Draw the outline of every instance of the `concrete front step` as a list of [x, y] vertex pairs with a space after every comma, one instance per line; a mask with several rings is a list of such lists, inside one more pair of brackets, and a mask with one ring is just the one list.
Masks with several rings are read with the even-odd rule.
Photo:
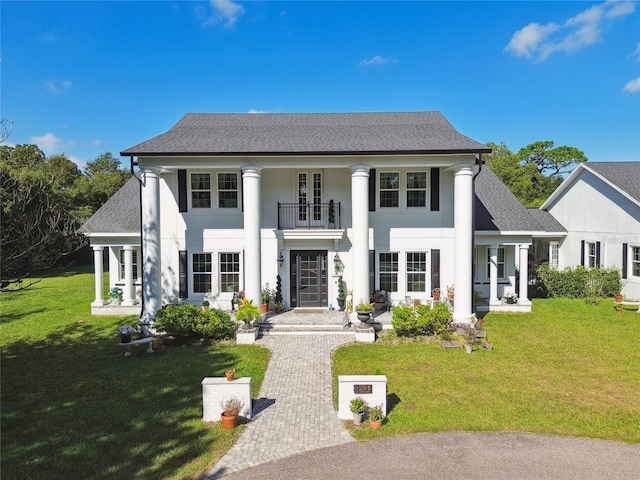
[[334, 335], [338, 334], [351, 335], [355, 335], [355, 330], [353, 327], [345, 328], [341, 325], [289, 325], [281, 324], [277, 325], [269, 324], [262, 324], [260, 327], [260, 334], [264, 336], [269, 335], [282, 335], [305, 334], [329, 334]]

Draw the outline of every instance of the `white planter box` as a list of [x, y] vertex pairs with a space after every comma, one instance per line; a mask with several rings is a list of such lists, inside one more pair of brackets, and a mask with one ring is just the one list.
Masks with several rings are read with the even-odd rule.
[[254, 344], [257, 337], [259, 329], [255, 327], [254, 328], [247, 330], [240, 328], [236, 331], [236, 344]]

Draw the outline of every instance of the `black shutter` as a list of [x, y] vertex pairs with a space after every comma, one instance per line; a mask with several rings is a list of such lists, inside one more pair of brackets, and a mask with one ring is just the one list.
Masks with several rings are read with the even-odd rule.
[[440, 249], [432, 249], [431, 252], [431, 289], [440, 288]]
[[185, 250], [183, 251], [179, 251], [179, 298], [184, 299], [188, 298], [188, 264], [187, 251]]
[[179, 212], [187, 212], [188, 208], [187, 197], [187, 177], [186, 170], [178, 170], [178, 194]]
[[431, 168], [431, 172], [430, 209], [432, 211], [439, 211], [440, 195], [440, 169], [436, 167]]
[[585, 263], [585, 242], [583, 239], [581, 242], [581, 252], [580, 263], [582, 266], [586, 266]]
[[600, 257], [601, 259], [601, 242], [596, 242], [596, 264], [596, 268], [600, 268], [601, 264]]
[[628, 244], [623, 242], [622, 247], [622, 276], [623, 280], [628, 278], [627, 274], [628, 264], [627, 265], [628, 259]]
[[372, 212], [376, 211], [376, 169], [371, 168], [369, 174], [369, 211]]
[[373, 293], [376, 289], [375, 284], [375, 250], [370, 250], [369, 253], [369, 291]]

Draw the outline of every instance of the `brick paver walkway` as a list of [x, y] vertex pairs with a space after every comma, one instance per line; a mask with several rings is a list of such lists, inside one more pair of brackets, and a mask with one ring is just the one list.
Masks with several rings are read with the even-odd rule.
[[339, 445], [355, 441], [338, 418], [332, 402], [331, 352], [337, 347], [355, 340], [351, 336], [326, 334], [322, 335], [296, 335], [266, 336], [259, 339], [257, 343], [271, 349], [272, 355], [260, 393], [260, 398], [254, 406], [254, 416], [239, 440], [208, 474], [206, 479], [210, 480], [263, 463], [320, 448]]

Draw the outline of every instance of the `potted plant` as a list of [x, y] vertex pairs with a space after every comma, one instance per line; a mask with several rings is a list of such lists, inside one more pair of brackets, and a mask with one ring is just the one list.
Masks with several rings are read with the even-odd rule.
[[377, 429], [381, 427], [384, 416], [381, 405], [379, 406], [374, 406], [369, 409], [369, 415], [370, 427], [373, 429]]
[[616, 293], [614, 297], [615, 297], [615, 302], [617, 303], [621, 303], [623, 300], [623, 295], [619, 292], [617, 293]]
[[121, 288], [117, 287], [113, 287], [109, 292], [109, 296], [110, 302], [116, 305], [120, 305], [123, 299], [123, 292]]
[[341, 275], [338, 279], [338, 293], [337, 300], [339, 308], [340, 311], [344, 311], [345, 307], [346, 296], [346, 285], [344, 281], [342, 276]]
[[281, 276], [278, 274], [276, 278], [276, 287], [273, 298], [274, 302], [274, 312], [279, 313], [283, 308], [282, 285]]
[[329, 202], [328, 209], [328, 216], [329, 228], [335, 228], [335, 208], [334, 201], [332, 198]]
[[353, 414], [354, 421], [354, 425], [361, 425], [362, 418], [367, 409], [368, 405], [366, 401], [360, 397], [356, 397], [350, 401], [350, 409]]
[[236, 320], [244, 322], [242, 327], [245, 331], [251, 329], [251, 322], [261, 318], [261, 314], [259, 308], [255, 305], [253, 305], [252, 300], [243, 298], [240, 302], [238, 310], [236, 314]]
[[129, 325], [123, 325], [118, 328], [118, 334], [120, 337], [121, 343], [130, 343], [131, 341], [132, 334], [135, 332], [134, 328]]
[[432, 297], [434, 301], [439, 301], [440, 299], [440, 289], [438, 288], [434, 288], [432, 292]]
[[365, 323], [370, 320], [373, 309], [373, 304], [361, 300], [359, 304], [356, 305], [355, 310], [357, 314], [358, 319], [363, 323]]
[[447, 297], [450, 301], [451, 300], [454, 298], [454, 286], [453, 284], [449, 286], [447, 286]]
[[244, 405], [240, 399], [233, 397], [231, 397], [221, 404], [223, 410], [221, 414], [221, 420], [224, 430], [230, 430], [234, 428], [236, 424], [238, 416]]
[[208, 311], [210, 308], [210, 304], [208, 300], [203, 300], [201, 303], [201, 309], [204, 311]]
[[269, 288], [269, 283], [266, 283], [264, 288], [262, 289], [261, 296], [261, 300], [262, 302], [261, 307], [262, 313], [266, 313], [268, 311], [268, 307], [271, 299], [271, 291]]
[[518, 300], [516, 293], [512, 292], [508, 292], [510, 293], [506, 293], [504, 296], [505, 299], [507, 304], [516, 304]]
[[233, 381], [235, 377], [236, 369], [234, 368], [232, 368], [225, 371], [225, 376], [227, 381]]

